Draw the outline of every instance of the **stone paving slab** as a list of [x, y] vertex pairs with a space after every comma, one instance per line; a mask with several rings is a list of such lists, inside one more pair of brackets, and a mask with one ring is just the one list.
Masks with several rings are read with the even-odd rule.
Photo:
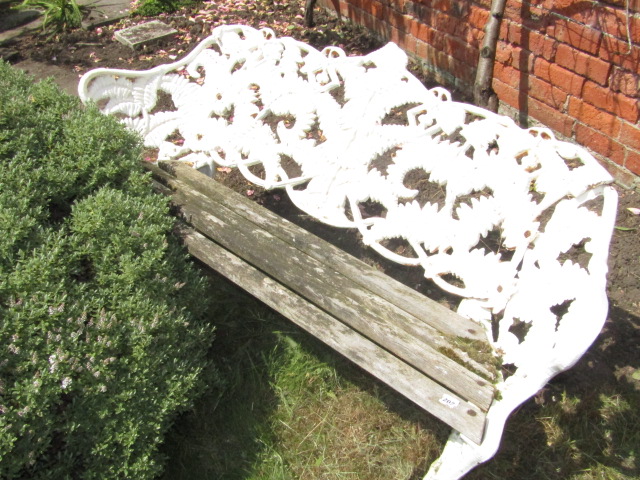
[[157, 20], [148, 22], [116, 31], [114, 35], [119, 42], [133, 49], [137, 49], [141, 47], [158, 41], [162, 39], [175, 34], [177, 30]]

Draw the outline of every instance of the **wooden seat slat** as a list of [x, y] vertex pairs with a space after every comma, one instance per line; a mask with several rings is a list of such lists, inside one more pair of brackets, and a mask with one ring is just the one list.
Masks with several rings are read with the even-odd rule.
[[[246, 210], [256, 210], [257, 216], [264, 212], [264, 208], [204, 176], [209, 190], [217, 190], [232, 202], [236, 209], [231, 210], [211, 198], [210, 191], [205, 195], [176, 179], [165, 176], [164, 181], [175, 189], [173, 201], [181, 206], [182, 214], [197, 229], [303, 297], [395, 355], [441, 384], [450, 392], [475, 404], [482, 410], [486, 410], [492, 401], [494, 388], [489, 382], [445, 355], [456, 347], [446, 337], [433, 328], [415, 319], [412, 315], [365, 289], [347, 277], [298, 249], [300, 244], [315, 245], [314, 249], [336, 248], [276, 215], [270, 225], [272, 231], [282, 232], [286, 230], [293, 240], [290, 244], [263, 228], [245, 217]], [[368, 274], [366, 270], [359, 273], [358, 277]], [[398, 283], [388, 276], [387, 282]], [[163, 175], [161, 171], [156, 171], [157, 176]], [[240, 209], [239, 203], [247, 203]], [[298, 236], [302, 231], [305, 238]], [[376, 271], [364, 264], [369, 270]]]
[[185, 180], [193, 187], [217, 202], [245, 216], [258, 225], [285, 240], [291, 242], [298, 242], [296, 246], [307, 254], [351, 278], [370, 291], [401, 307], [419, 320], [447, 335], [486, 342], [486, 334], [477, 322], [459, 315], [447, 308], [399, 282], [390, 282], [387, 275], [329, 243], [319, 248], [318, 237], [302, 229], [293, 229], [294, 235], [285, 229], [281, 229], [281, 221], [284, 226], [290, 223], [264, 207], [256, 211], [255, 202], [242, 196], [229, 196], [226, 191], [215, 188], [208, 177], [180, 162], [161, 162], [170, 166], [172, 173], [177, 179]]
[[[453, 393], [335, 318], [235, 255], [195, 230], [188, 230], [182, 235], [186, 245], [191, 254], [272, 308], [280, 313], [351, 361], [425, 410], [477, 443], [481, 442], [485, 426], [486, 412]], [[449, 400], [446, 404], [441, 399]]]

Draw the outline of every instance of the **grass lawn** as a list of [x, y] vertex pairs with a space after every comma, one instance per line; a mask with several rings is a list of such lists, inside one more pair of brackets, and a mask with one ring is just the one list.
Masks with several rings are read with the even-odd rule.
[[[166, 442], [165, 451], [169, 457], [164, 480], [240, 480], [357, 479], [361, 480], [421, 479], [443, 446], [450, 431], [447, 427], [373, 379], [274, 312], [222, 280], [215, 278], [214, 285], [221, 299], [216, 315], [221, 321], [211, 357], [226, 379], [225, 391], [210, 391], [199, 401], [195, 410], [180, 419]], [[638, 458], [640, 444], [640, 394], [629, 385], [613, 381], [589, 391], [588, 378], [581, 378], [582, 369], [579, 365], [576, 372], [562, 375], [515, 413], [508, 423], [500, 452], [493, 460], [471, 472], [467, 479], [594, 480], [639, 479]]]

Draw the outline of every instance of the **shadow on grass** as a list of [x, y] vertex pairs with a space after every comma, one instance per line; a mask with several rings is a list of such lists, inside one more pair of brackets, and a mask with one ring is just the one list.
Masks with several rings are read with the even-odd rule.
[[516, 478], [524, 480], [630, 480], [640, 478], [640, 326], [640, 318], [613, 306], [606, 324], [597, 340], [574, 368], [557, 376], [534, 398], [524, 404], [508, 421], [500, 450], [493, 461], [479, 467], [467, 476], [465, 480], [479, 480]]
[[210, 356], [213, 366], [222, 378], [224, 387], [222, 391], [208, 390], [196, 403], [195, 408], [177, 419], [165, 442], [164, 453], [169, 457], [163, 478], [167, 480], [193, 479], [206, 480], [243, 479], [249, 476], [257, 457], [261, 454], [262, 446], [259, 442], [260, 431], [273, 410], [276, 399], [270, 383], [267, 360], [276, 347], [277, 339], [272, 316], [266, 316], [259, 309], [267, 309], [245, 293], [221, 278], [214, 277], [211, 283], [216, 290], [215, 295], [220, 299], [212, 316], [217, 327], [216, 336]]
[[[321, 432], [312, 440], [307, 439], [316, 428], [316, 420], [296, 421], [294, 415], [326, 416], [340, 408], [360, 410], [353, 418], [354, 426], [369, 432], [381, 428], [407, 428], [406, 449], [416, 449], [407, 462], [413, 467], [403, 470], [402, 479], [417, 480], [423, 476], [445, 442], [450, 429], [270, 309], [222, 279], [215, 276], [213, 284], [223, 295], [216, 313], [218, 331], [211, 358], [227, 383], [223, 392], [208, 392], [197, 404], [195, 410], [182, 416], [168, 437], [164, 448], [169, 459], [163, 480], [253, 479], [346, 478], [364, 480], [375, 478], [398, 478], [364, 474], [357, 463], [370, 457], [350, 458], [347, 452], [354, 444], [329, 439], [331, 432]], [[599, 479], [628, 480], [640, 478], [638, 452], [640, 441], [640, 391], [639, 318], [613, 306], [607, 324], [593, 346], [575, 367], [557, 377], [513, 414], [507, 425], [499, 453], [493, 460], [471, 472], [465, 480], [509, 479], [538, 480], [594, 480]], [[296, 374], [287, 369], [293, 354], [314, 357], [310, 364], [319, 370], [319, 381], [312, 373], [307, 384], [281, 382], [276, 376]], [[314, 469], [313, 460], [324, 458], [317, 451], [345, 448], [345, 454], [339, 453], [325, 460], [343, 464], [350, 476]], [[375, 410], [389, 411], [401, 419], [397, 422], [377, 419]], [[289, 419], [280, 415], [283, 401], [295, 403], [286, 407], [294, 416]], [[347, 416], [330, 425], [333, 430], [351, 419]], [[281, 434], [291, 428], [299, 430], [283, 441]], [[354, 404], [340, 396], [358, 395], [364, 392]], [[307, 396], [281, 390], [308, 389]], [[298, 451], [310, 457], [295, 465]], [[389, 458], [378, 455], [375, 461], [385, 461]], [[294, 405], [306, 399], [310, 405]], [[422, 441], [428, 431], [432, 440]], [[382, 442], [376, 448], [385, 449], [389, 447]], [[333, 387], [339, 398], [333, 399]], [[335, 381], [325, 377], [339, 376]]]
[[[280, 368], [285, 369], [292, 355], [292, 343], [322, 371], [319, 377], [337, 375], [337, 380], [318, 380], [326, 385], [311, 384], [313, 373], [309, 377], [311, 395], [323, 395], [323, 389], [331, 390], [336, 384], [347, 388], [335, 388], [339, 398], [346, 390], [358, 397], [354, 402], [338, 399], [336, 404], [359, 409], [365, 413], [355, 420], [362, 429], [393, 428], [407, 424], [412, 431], [406, 434], [414, 450], [407, 458], [414, 471], [402, 478], [409, 480], [422, 479], [431, 462], [437, 457], [449, 433], [449, 428], [287, 320], [217, 275], [211, 274], [213, 287], [221, 290], [223, 299], [211, 317], [216, 319], [217, 332], [210, 358], [225, 382], [224, 392], [207, 391], [194, 408], [177, 419], [165, 442], [164, 451], [168, 458], [163, 480], [254, 479], [294, 478], [290, 472], [299, 469], [300, 465], [289, 468], [286, 453], [277, 450], [304, 443], [295, 439], [286, 445], [280, 445], [274, 422], [281, 422], [276, 412], [282, 400], [296, 402], [296, 394], [275, 392], [284, 386], [274, 378]], [[321, 400], [309, 405], [291, 406], [303, 412], [308, 407], [310, 416], [321, 413], [323, 405]], [[390, 413], [400, 420], [376, 419], [376, 410]], [[294, 423], [293, 428], [302, 429], [297, 434], [307, 439], [303, 430], [309, 426], [302, 421]], [[354, 473], [347, 478], [366, 479], [373, 478]], [[329, 405], [335, 397], [331, 391], [326, 408], [336, 408]], [[425, 432], [436, 441], [424, 441]], [[282, 458], [265, 460], [266, 455], [279, 457], [282, 452]], [[371, 417], [366, 417], [369, 406], [372, 410]], [[363, 445], [352, 445], [358, 449], [368, 448]], [[306, 473], [305, 478], [313, 478], [313, 474]], [[328, 439], [326, 448], [333, 448]], [[272, 473], [280, 465], [281, 471]], [[291, 389], [299, 388], [293, 383]], [[355, 466], [343, 465], [347, 469]]]

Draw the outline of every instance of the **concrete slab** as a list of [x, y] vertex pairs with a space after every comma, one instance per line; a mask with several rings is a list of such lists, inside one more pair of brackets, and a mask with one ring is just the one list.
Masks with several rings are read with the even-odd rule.
[[79, 80], [78, 74], [70, 69], [55, 65], [41, 63], [30, 60], [24, 60], [13, 65], [14, 67], [22, 70], [26, 73], [33, 76], [37, 80], [42, 80], [46, 78], [52, 77], [55, 82], [62, 90], [71, 95], [78, 95], [77, 88]]
[[131, 12], [131, 0], [77, 0], [79, 5], [89, 8], [89, 12], [83, 20], [82, 27], [88, 29], [110, 24], [129, 16]]
[[177, 33], [177, 30], [159, 21], [155, 20], [116, 31], [114, 34], [116, 40], [129, 47], [135, 49], [150, 44]]
[[17, 10], [6, 8], [0, 11], [0, 32], [5, 32], [27, 24], [41, 16], [41, 11], [31, 9], [27, 10]]

